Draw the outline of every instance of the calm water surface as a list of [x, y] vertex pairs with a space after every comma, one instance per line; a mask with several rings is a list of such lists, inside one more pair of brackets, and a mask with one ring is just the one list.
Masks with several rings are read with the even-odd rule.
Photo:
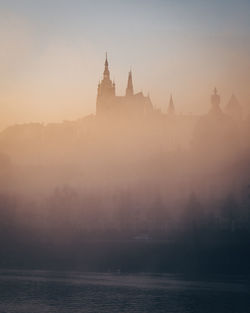
[[212, 281], [204, 281], [186, 280], [180, 276], [168, 275], [132, 274], [109, 274], [70, 272], [20, 271], [2, 271], [0, 273], [0, 313], [42, 313], [47, 312], [52, 313], [56, 312], [65, 313], [95, 312], [99, 313], [106, 312], [149, 312], [188, 313], [250, 313], [250, 285], [243, 279], [230, 280], [225, 278]]

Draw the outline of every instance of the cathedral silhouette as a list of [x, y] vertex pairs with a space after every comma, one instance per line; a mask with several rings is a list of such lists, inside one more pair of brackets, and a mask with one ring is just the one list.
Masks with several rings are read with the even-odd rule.
[[153, 112], [153, 106], [151, 100], [149, 96], [144, 96], [142, 92], [134, 93], [133, 83], [132, 78], [132, 74], [131, 70], [129, 71], [126, 92], [124, 96], [117, 96], [115, 89], [115, 83], [111, 81], [110, 76], [109, 66], [106, 52], [105, 69], [104, 67], [103, 77], [102, 81], [98, 84], [98, 88], [96, 106], [96, 114], [99, 118], [100, 116], [105, 117], [120, 117], [141, 117], [149, 114]]
[[[149, 116], [157, 118], [158, 117], [174, 118], [178, 117], [180, 119], [185, 117], [188, 118], [192, 118], [191, 116], [175, 114], [176, 112], [172, 94], [170, 96], [168, 107], [165, 113], [154, 107], [149, 96], [144, 96], [142, 92], [135, 93], [134, 91], [132, 75], [131, 69], [128, 74], [128, 78], [126, 90], [124, 96], [116, 96], [115, 83], [110, 78], [109, 65], [106, 52], [106, 57], [104, 67], [103, 77], [101, 81], [98, 85], [96, 104], [96, 117], [107, 118], [114, 117], [115, 119], [119, 118], [123, 119], [129, 118], [129, 119], [133, 118], [138, 119]], [[241, 120], [242, 116], [242, 108], [234, 94], [232, 96], [227, 105], [223, 108], [220, 106], [221, 98], [216, 88], [215, 87], [210, 99], [211, 105], [208, 114], [211, 116], [220, 116], [225, 115], [230, 118], [237, 121]]]

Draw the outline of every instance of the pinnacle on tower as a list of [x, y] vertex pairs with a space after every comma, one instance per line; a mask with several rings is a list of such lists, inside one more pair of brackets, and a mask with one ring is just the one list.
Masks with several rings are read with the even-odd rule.
[[175, 109], [173, 101], [172, 94], [171, 94], [168, 108], [168, 114], [174, 114], [175, 113]]
[[109, 66], [108, 65], [107, 53], [106, 51], [105, 57], [106, 55], [105, 60], [105, 66]]
[[106, 78], [109, 79], [110, 78], [110, 74], [108, 66], [107, 52], [106, 51], [105, 66], [105, 67], [103, 75], [104, 79]]
[[126, 90], [126, 96], [133, 96], [134, 94], [133, 86], [132, 77], [132, 72], [130, 69], [128, 77], [128, 82]]

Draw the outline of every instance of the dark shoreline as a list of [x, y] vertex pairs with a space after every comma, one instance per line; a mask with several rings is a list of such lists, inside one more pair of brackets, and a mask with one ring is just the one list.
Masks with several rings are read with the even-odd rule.
[[35, 243], [10, 245], [1, 247], [0, 252], [0, 268], [5, 269], [64, 270], [94, 272], [103, 272], [138, 273], [142, 272], [149, 273], [182, 273], [186, 275], [211, 276], [219, 274], [224, 275], [242, 275], [245, 277], [250, 277], [250, 245], [248, 241], [241, 243], [223, 242], [225, 243], [205, 243], [199, 244], [195, 243], [160, 241], [148, 241], [142, 242], [129, 240], [125, 241], [104, 241], [106, 240], [94, 241], [89, 240], [76, 243], [59, 244], [57, 243]]

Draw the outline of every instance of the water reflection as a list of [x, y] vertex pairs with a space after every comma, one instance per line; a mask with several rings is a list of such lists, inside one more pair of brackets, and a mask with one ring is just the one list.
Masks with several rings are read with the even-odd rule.
[[235, 280], [222, 279], [214, 281], [207, 281], [187, 280], [180, 276], [170, 275], [124, 274], [109, 273], [107, 274], [68, 272], [23, 271], [1, 271], [0, 276], [0, 313], [42, 313], [47, 312], [51, 313], [58, 312], [62, 313], [103, 312], [155, 312], [184, 313], [246, 313], [250, 311], [250, 288], [246, 281], [241, 279]]

